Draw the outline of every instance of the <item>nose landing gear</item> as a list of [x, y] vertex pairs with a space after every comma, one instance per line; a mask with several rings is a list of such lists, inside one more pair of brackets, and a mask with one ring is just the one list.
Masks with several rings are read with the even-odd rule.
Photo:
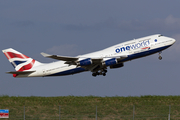
[[162, 58], [161, 53], [163, 52], [159, 52], [159, 56], [158, 59], [161, 60]]

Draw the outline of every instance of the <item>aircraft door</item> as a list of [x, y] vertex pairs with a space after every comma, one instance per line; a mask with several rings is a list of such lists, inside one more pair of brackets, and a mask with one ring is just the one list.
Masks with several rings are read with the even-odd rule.
[[44, 68], [43, 70], [43, 76], [47, 75], [46, 74], [46, 70]]

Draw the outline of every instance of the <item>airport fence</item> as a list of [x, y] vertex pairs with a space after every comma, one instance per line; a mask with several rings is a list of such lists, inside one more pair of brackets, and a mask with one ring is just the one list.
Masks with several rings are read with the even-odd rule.
[[[82, 106], [2, 106], [1, 104], [0, 109], [8, 109], [9, 111], [9, 116], [8, 120], [59, 120], [120, 120], [168, 120], [175, 120], [180, 119], [180, 106], [171, 105], [167, 106], [160, 106], [154, 105], [156, 106], [150, 105], [141, 105], [123, 106], [116, 105], [118, 106], [112, 105], [114, 106], [107, 105], [109, 106], [103, 105], [105, 106], [88, 106], [90, 105]], [[6, 119], [5, 117], [4, 120]]]

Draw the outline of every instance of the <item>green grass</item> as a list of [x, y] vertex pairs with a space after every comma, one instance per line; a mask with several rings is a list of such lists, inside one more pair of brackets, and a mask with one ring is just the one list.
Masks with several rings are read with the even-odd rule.
[[58, 97], [18, 97], [0, 96], [0, 109], [9, 109], [10, 113], [10, 118], [13, 119], [17, 118], [22, 120], [24, 116], [24, 105], [25, 107], [25, 114], [26, 120], [29, 118], [34, 119], [59, 119], [59, 109], [60, 111], [60, 115], [61, 119], [88, 119], [90, 120], [95, 119], [96, 111], [96, 105], [97, 107], [97, 111], [98, 119], [128, 119], [126, 120], [132, 119], [133, 115], [133, 105], [135, 112], [134, 110], [135, 119], [162, 119], [167, 119], [169, 112], [169, 105], [171, 105], [171, 119], [180, 119], [180, 96], [152, 96], [130, 97], [117, 97], [119, 96], [111, 97], [103, 97], [89, 96], [83, 97], [79, 96], [75, 97], [76, 96]]

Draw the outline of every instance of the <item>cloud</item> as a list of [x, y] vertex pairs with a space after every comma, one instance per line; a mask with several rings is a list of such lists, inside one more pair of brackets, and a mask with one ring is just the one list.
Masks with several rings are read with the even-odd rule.
[[180, 30], [180, 18], [176, 18], [171, 15], [168, 16], [164, 19], [157, 18], [155, 19], [145, 21], [137, 20], [123, 21], [119, 22], [118, 27], [119, 29], [123, 30], [140, 31], [144, 30], [151, 31], [159, 31], [164, 32], [175, 31]]
[[75, 30], [82, 31], [87, 30], [85, 31], [94, 30], [100, 30], [108, 28], [117, 28], [117, 24], [115, 19], [111, 17], [107, 19], [107, 20], [93, 24], [89, 25], [85, 24], [70, 24], [62, 25], [62, 29], [67, 30]]
[[164, 32], [175, 32], [178, 30], [180, 30], [180, 18], [175, 18], [174, 16], [170, 15], [163, 19], [161, 18], [157, 18], [149, 20], [129, 20], [118, 20], [114, 18], [111, 18], [111, 17], [104, 21], [89, 25], [87, 24], [67, 24], [62, 26], [63, 29], [68, 30], [83, 30], [81, 31], [88, 30], [94, 30], [111, 29], [117, 29], [123, 31], [142, 31], [157, 32], [157, 33]]
[[72, 56], [74, 56], [78, 54], [78, 50], [77, 45], [73, 44], [69, 45], [70, 44], [65, 44], [67, 45], [53, 46], [53, 47], [46, 50], [48, 53], [53, 54], [67, 56], [67, 55]]
[[180, 18], [176, 18], [171, 15], [170, 15], [165, 19], [164, 23], [165, 21], [166, 26], [169, 26], [167, 27], [171, 26], [176, 27], [180, 27]]

